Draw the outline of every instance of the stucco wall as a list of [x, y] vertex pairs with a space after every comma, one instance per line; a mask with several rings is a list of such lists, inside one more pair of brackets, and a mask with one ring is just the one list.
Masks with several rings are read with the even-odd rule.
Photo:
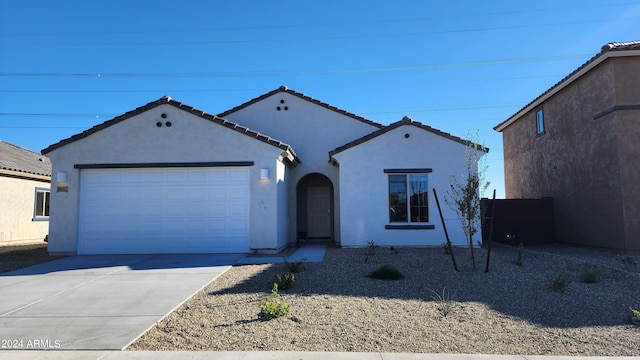
[[[250, 234], [251, 248], [277, 248], [282, 242], [278, 237], [283, 235], [277, 230], [287, 220], [278, 215], [278, 182], [286, 171], [277, 159], [282, 150], [193, 115], [169, 105], [162, 105], [48, 153], [53, 165], [52, 173], [68, 172], [68, 192], [51, 191], [51, 207], [49, 252], [54, 253], [76, 253], [77, 239], [80, 171], [74, 168], [75, 164], [126, 163], [214, 162], [219, 161], [253, 161], [254, 165], [250, 169], [251, 203], [250, 214], [251, 230]], [[265, 167], [270, 169], [271, 177], [269, 181], [260, 181], [260, 170]], [[172, 126], [156, 127], [156, 121], [171, 121]], [[166, 118], [161, 118], [162, 113], [168, 114]]]
[[285, 92], [281, 92], [246, 107], [226, 116], [229, 120], [243, 125], [291, 145], [302, 162], [287, 174], [288, 192], [289, 242], [295, 242], [297, 231], [297, 184], [306, 175], [312, 173], [319, 173], [328, 177], [334, 185], [334, 237], [337, 242], [341, 240], [340, 227], [340, 208], [338, 170], [329, 164], [328, 152], [336, 148], [368, 134], [379, 128], [344, 115]]
[[[631, 119], [622, 122], [620, 116], [631, 116], [627, 111], [623, 115], [618, 111], [594, 119], [594, 116], [617, 105], [640, 104], [639, 77], [639, 58], [612, 58], [603, 62], [503, 130], [505, 162], [505, 185], [507, 198], [526, 198], [553, 197], [555, 207], [556, 241], [619, 249], [628, 248], [625, 232], [630, 219], [633, 223], [640, 215], [627, 200], [634, 201], [634, 195], [638, 190], [636, 168], [638, 149], [636, 134], [640, 123]], [[546, 134], [536, 136], [535, 117], [538, 109], [543, 109]], [[631, 210], [631, 219], [626, 215]]]
[[40, 188], [49, 189], [50, 185], [48, 182], [8, 177], [0, 175], [0, 246], [15, 244], [43, 241], [49, 230], [49, 221], [45, 220], [34, 220], [35, 189]]
[[[439, 246], [446, 241], [432, 189], [437, 191], [450, 238], [454, 245], [466, 246], [465, 236], [460, 221], [454, 212], [445, 204], [444, 197], [449, 188], [451, 175], [458, 176], [466, 173], [465, 162], [466, 146], [411, 125], [404, 125], [357, 146], [336, 154], [334, 158], [339, 162], [340, 182], [342, 246], [365, 246], [369, 240], [381, 245], [412, 246]], [[383, 169], [415, 169], [417, 168], [429, 168], [433, 170], [428, 175], [429, 199], [429, 224], [434, 225], [435, 229], [405, 230], [385, 229], [385, 225], [389, 225], [389, 188], [388, 175]], [[422, 225], [425, 223], [406, 223], [406, 225]]]

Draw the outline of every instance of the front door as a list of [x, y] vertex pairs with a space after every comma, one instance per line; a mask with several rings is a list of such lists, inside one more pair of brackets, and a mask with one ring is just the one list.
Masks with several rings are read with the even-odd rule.
[[329, 187], [309, 187], [307, 190], [307, 223], [308, 238], [330, 238], [332, 229], [331, 198], [330, 199], [331, 192]]

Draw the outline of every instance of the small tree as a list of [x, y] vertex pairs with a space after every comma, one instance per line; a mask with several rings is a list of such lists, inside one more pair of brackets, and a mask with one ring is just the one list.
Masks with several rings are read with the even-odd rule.
[[469, 132], [466, 138], [475, 140], [473, 141], [468, 140], [467, 145], [465, 159], [465, 172], [459, 176], [452, 175], [450, 181], [450, 188], [447, 192], [445, 199], [446, 204], [455, 211], [457, 216], [461, 220], [463, 229], [469, 245], [472, 259], [473, 269], [475, 272], [476, 266], [473, 242], [473, 237], [478, 231], [481, 224], [482, 217], [480, 203], [481, 198], [480, 194], [488, 189], [489, 183], [485, 178], [486, 166], [482, 158], [488, 150], [484, 145], [479, 145], [476, 140], [478, 139], [478, 130], [474, 136]]

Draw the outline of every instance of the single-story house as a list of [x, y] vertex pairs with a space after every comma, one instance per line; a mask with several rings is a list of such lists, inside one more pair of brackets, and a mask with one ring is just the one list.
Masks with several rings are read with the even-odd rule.
[[[366, 246], [370, 240], [380, 245], [413, 246], [438, 246], [446, 240], [431, 189], [436, 187], [443, 195], [448, 188], [450, 176], [465, 172], [465, 155], [469, 142], [407, 118], [386, 126], [337, 108], [285, 87], [281, 87], [217, 115], [212, 115], [166, 96], [50, 146], [42, 151], [52, 159], [56, 190], [52, 192], [49, 251], [56, 254], [237, 252], [274, 253], [290, 245], [311, 241], [350, 247]], [[459, 221], [451, 209], [443, 207], [447, 228], [454, 244], [466, 245]]]
[[49, 209], [51, 170], [51, 162], [46, 156], [0, 140], [0, 246], [7, 245], [16, 245], [43, 241], [48, 234], [49, 222]]
[[640, 247], [640, 137], [640, 41], [604, 44], [601, 51], [503, 122], [493, 128], [503, 135], [506, 198], [516, 199], [553, 197], [555, 233], [555, 241], [639, 253]]

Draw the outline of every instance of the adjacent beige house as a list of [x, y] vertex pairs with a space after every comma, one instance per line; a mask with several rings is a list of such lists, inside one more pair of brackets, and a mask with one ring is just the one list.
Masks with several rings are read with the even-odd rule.
[[51, 167], [51, 163], [47, 157], [15, 145], [0, 140], [0, 246], [30, 243], [43, 241], [48, 233], [49, 225], [49, 210]]
[[554, 205], [556, 241], [636, 252], [640, 249], [640, 41], [606, 44], [599, 53], [505, 121], [493, 128], [503, 134], [506, 198], [529, 198], [552, 197]]

